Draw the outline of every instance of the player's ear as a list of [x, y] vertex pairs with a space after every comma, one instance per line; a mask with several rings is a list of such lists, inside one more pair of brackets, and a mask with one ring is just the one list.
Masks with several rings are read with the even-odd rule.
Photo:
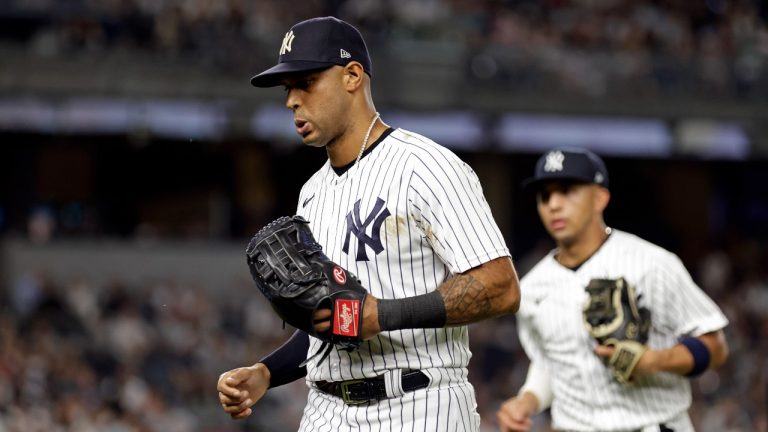
[[344, 85], [347, 91], [354, 91], [363, 84], [364, 78], [365, 73], [363, 67], [359, 62], [355, 61], [350, 61], [344, 68]]
[[607, 206], [610, 200], [610, 191], [606, 188], [599, 186], [595, 185], [595, 198], [594, 202], [596, 211], [602, 213]]

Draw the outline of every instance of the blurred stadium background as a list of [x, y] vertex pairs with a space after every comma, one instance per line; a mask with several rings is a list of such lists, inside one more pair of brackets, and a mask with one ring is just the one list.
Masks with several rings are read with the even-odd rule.
[[[694, 381], [692, 416], [700, 431], [766, 431], [767, 426], [768, 295], [768, 5], [759, 0], [338, 0], [291, 2], [273, 0], [0, 0], [0, 432], [71, 431], [84, 432], [295, 431], [306, 394], [301, 382], [270, 392], [247, 422], [233, 422], [219, 410], [214, 388], [219, 372], [251, 363], [280, 344], [288, 335], [251, 285], [242, 253], [250, 234], [277, 216], [293, 213], [300, 185], [326, 159], [323, 151], [303, 148], [294, 135], [280, 89], [261, 91], [249, 87], [249, 76], [274, 63], [284, 33], [296, 21], [329, 13], [357, 25], [365, 36], [374, 60], [374, 98], [385, 122], [422, 133], [450, 147], [475, 168], [522, 274], [551, 246], [535, 215], [534, 202], [518, 186], [542, 151], [554, 145], [587, 146], [606, 156], [614, 197], [607, 215], [609, 225], [638, 234], [679, 254], [698, 283], [718, 302], [732, 322], [726, 331], [732, 352], [729, 364]], [[495, 409], [520, 386], [528, 363], [517, 341], [514, 316], [473, 325], [471, 379], [476, 387], [484, 431], [495, 430]], [[537, 419], [536, 430], [549, 430], [547, 416]]]

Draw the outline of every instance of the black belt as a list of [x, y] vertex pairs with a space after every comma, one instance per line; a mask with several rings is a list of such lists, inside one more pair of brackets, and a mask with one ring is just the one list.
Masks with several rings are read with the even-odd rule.
[[[377, 377], [362, 379], [335, 382], [321, 381], [314, 382], [317, 389], [323, 392], [341, 398], [347, 405], [355, 405], [377, 400], [388, 398], [386, 391], [385, 379], [382, 375]], [[418, 389], [425, 388], [429, 385], [430, 381], [429, 377], [421, 371], [413, 371], [402, 374], [402, 388], [404, 392], [410, 392]]]
[[[659, 432], [674, 432], [674, 429], [670, 428], [671, 427], [665, 426], [667, 425], [662, 423], [658, 425], [659, 427]], [[641, 430], [639, 429], [634, 432], [641, 432]]]

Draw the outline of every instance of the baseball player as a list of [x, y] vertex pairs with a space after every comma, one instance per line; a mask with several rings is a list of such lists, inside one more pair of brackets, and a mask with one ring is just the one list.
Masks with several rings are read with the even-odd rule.
[[[607, 227], [602, 216], [610, 198], [607, 168], [598, 156], [588, 150], [561, 148], [546, 153], [537, 162], [534, 177], [525, 183], [536, 191], [538, 211], [543, 224], [558, 246], [539, 262], [521, 281], [524, 295], [517, 315], [520, 340], [530, 360], [527, 378], [517, 395], [503, 403], [496, 417], [502, 431], [525, 431], [531, 428], [531, 416], [551, 406], [553, 429], [572, 431], [693, 431], [687, 412], [691, 401], [689, 379], [726, 362], [728, 350], [722, 330], [729, 323], [718, 307], [693, 281], [677, 256], [634, 235]], [[633, 329], [611, 342], [601, 344], [594, 338], [600, 328], [591, 326], [587, 314], [599, 309], [616, 324], [607, 330]], [[629, 342], [619, 355], [619, 346], [645, 328], [646, 343]], [[617, 296], [601, 297], [594, 292], [607, 284]], [[637, 322], [625, 325], [629, 316]]]
[[[300, 424], [300, 431], [401, 430], [476, 431], [479, 427], [474, 391], [466, 376], [470, 354], [466, 324], [516, 311], [519, 304], [519, 286], [509, 253], [472, 169], [448, 150], [423, 136], [385, 125], [374, 107], [370, 87], [372, 69], [367, 48], [359, 32], [346, 22], [330, 17], [310, 19], [294, 25], [283, 38], [278, 65], [251, 78], [255, 87], [284, 86], [287, 107], [293, 112], [296, 131], [307, 145], [325, 148], [329, 160], [302, 186], [296, 213], [308, 220], [311, 231], [329, 258], [357, 276], [369, 293], [362, 307], [361, 335], [365, 341], [355, 352], [333, 348], [327, 356], [314, 355], [324, 348], [320, 340], [297, 331], [286, 344], [251, 367], [239, 368], [222, 374], [217, 385], [222, 408], [234, 418], [246, 418], [266, 390], [305, 376], [310, 393]], [[327, 326], [328, 310], [315, 314], [318, 332]]]

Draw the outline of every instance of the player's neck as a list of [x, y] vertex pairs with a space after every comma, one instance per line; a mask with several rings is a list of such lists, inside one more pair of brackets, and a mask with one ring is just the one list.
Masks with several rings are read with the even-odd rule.
[[577, 268], [597, 252], [611, 234], [611, 230], [602, 223], [598, 226], [586, 230], [580, 237], [570, 241], [558, 242], [558, 251], [556, 257], [557, 261], [562, 265], [569, 268]]
[[375, 113], [371, 113], [366, 118], [355, 121], [351, 127], [342, 135], [338, 137], [326, 146], [327, 153], [332, 167], [342, 167], [355, 161], [363, 148], [372, 145], [386, 129], [385, 124], [378, 118], [373, 125], [373, 126], [366, 142], [364, 143], [367, 130], [371, 124]]

